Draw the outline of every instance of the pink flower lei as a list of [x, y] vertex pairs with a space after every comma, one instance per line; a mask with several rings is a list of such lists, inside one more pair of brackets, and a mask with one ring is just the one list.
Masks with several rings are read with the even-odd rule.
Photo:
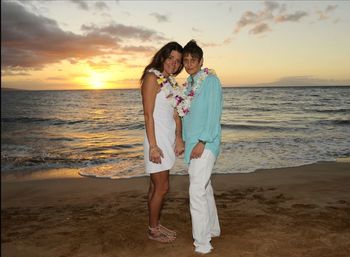
[[175, 103], [174, 99], [178, 93], [179, 92], [181, 91], [179, 84], [176, 82], [175, 78], [171, 75], [170, 75], [166, 78], [161, 72], [153, 68], [149, 69], [148, 72], [154, 73], [157, 77], [157, 82], [160, 86], [162, 91], [164, 91], [167, 99], [168, 98], [171, 101], [173, 106], [175, 107]]

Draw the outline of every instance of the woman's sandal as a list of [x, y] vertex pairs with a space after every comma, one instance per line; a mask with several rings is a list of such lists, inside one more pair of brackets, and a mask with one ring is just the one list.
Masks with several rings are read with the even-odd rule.
[[173, 236], [168, 235], [161, 231], [160, 226], [158, 226], [154, 228], [149, 227], [148, 230], [148, 237], [149, 239], [157, 241], [163, 243], [169, 243], [173, 242], [176, 238]]
[[169, 236], [176, 237], [176, 232], [167, 228], [160, 224], [158, 226], [161, 232]]

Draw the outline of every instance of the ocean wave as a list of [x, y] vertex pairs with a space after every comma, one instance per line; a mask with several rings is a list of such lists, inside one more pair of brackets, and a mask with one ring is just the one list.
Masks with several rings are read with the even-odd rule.
[[348, 125], [350, 124], [350, 120], [341, 120], [343, 119], [339, 120], [338, 119], [336, 120], [322, 120], [316, 121], [317, 124], [324, 125]]
[[325, 113], [350, 113], [350, 109], [341, 108], [339, 109], [310, 109], [304, 108], [303, 110], [307, 112]]
[[302, 127], [289, 127], [275, 126], [259, 125], [241, 124], [221, 124], [222, 129], [233, 130], [258, 130], [279, 131], [283, 131], [294, 130], [292, 131], [299, 130], [303, 130], [306, 128]]
[[84, 120], [72, 120], [52, 119], [42, 118], [28, 117], [2, 117], [1, 120], [2, 123], [27, 123], [45, 123], [48, 125], [72, 125], [87, 122]]
[[140, 143], [136, 143], [134, 144], [122, 144], [106, 146], [96, 147], [92, 147], [86, 148], [85, 152], [98, 152], [112, 150], [130, 149], [134, 149], [138, 147], [140, 147], [143, 145]]
[[[84, 157], [80, 156], [71, 156], [73, 157], [65, 156], [51, 156], [48, 154], [44, 154], [33, 156], [8, 156], [5, 152], [5, 154], [1, 153], [1, 171], [9, 171], [32, 170], [36, 170], [54, 168], [79, 168], [100, 165], [105, 165], [112, 162], [125, 159], [126, 158], [120, 158], [109, 156], [101, 156], [97, 157], [89, 156]], [[143, 158], [135, 158], [129, 158], [134, 161], [139, 161]]]

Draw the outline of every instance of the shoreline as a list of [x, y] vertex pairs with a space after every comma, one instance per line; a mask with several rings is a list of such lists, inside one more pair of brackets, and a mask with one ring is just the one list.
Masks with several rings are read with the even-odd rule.
[[[144, 173], [137, 176], [129, 177], [119, 177], [121, 178], [113, 177], [108, 177], [88, 175], [81, 175], [78, 168], [48, 168], [46, 169], [42, 169], [27, 171], [2, 171], [1, 176], [1, 180], [6, 182], [13, 181], [19, 181], [42, 180], [51, 179], [78, 178], [103, 179], [118, 180], [138, 178], [146, 178], [150, 176]], [[338, 158], [334, 161], [318, 161], [313, 163], [305, 164], [298, 165], [289, 167], [282, 167], [267, 169], [259, 168], [253, 171], [247, 172], [220, 173], [215, 173], [215, 166], [213, 175], [221, 175], [240, 174], [244, 174], [255, 173], [261, 171], [271, 171], [281, 169], [289, 169], [325, 163], [350, 163], [350, 156], [348, 157], [344, 157]], [[170, 176], [186, 176], [189, 174], [174, 174], [170, 172]]]
[[[1, 182], [2, 241], [1, 248], [3, 256], [30, 257], [48, 256], [53, 257], [65, 256], [82, 257], [142, 256], [147, 257], [170, 256], [196, 256], [193, 252], [188, 193], [188, 176], [170, 175], [170, 190], [162, 214], [162, 223], [178, 232], [178, 239], [173, 244], [162, 244], [148, 240], [146, 233], [147, 229], [147, 193], [149, 177], [142, 177], [126, 179], [98, 179], [86, 178], [79, 176], [68, 178], [57, 177], [49, 179], [6, 181]], [[207, 256], [224, 257], [238, 256], [245, 257], [300, 257], [317, 257], [321, 256], [346, 257], [350, 251], [350, 162], [323, 162], [299, 167], [255, 171], [251, 173], [213, 174], [212, 179], [222, 232], [221, 236], [212, 240], [214, 251]]]

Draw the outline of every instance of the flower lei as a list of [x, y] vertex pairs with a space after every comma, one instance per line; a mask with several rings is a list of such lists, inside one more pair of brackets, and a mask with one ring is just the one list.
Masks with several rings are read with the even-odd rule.
[[175, 102], [175, 106], [180, 117], [183, 117], [189, 112], [190, 108], [191, 102], [195, 96], [195, 94], [197, 90], [201, 85], [208, 75], [216, 75], [215, 71], [212, 69], [204, 68], [200, 73], [199, 77], [196, 82], [189, 91], [189, 86], [187, 81], [183, 86], [183, 87], [182, 91], [177, 91], [177, 93], [174, 98]]
[[175, 107], [173, 98], [179, 93], [176, 93], [181, 91], [179, 84], [176, 81], [172, 75], [171, 77], [171, 75], [166, 78], [161, 72], [153, 68], [149, 69], [148, 72], [154, 73], [157, 77], [157, 82], [160, 86], [162, 91], [164, 91], [166, 96], [169, 100], [171, 100], [173, 106]]
[[166, 97], [170, 100], [172, 105], [177, 111], [180, 117], [184, 117], [188, 113], [190, 109], [191, 102], [193, 99], [197, 90], [201, 85], [208, 75], [217, 75], [213, 69], [204, 68], [203, 70], [199, 71], [200, 73], [199, 77], [195, 83], [189, 91], [189, 85], [187, 81], [181, 86], [177, 83], [173, 76], [169, 75], [167, 79], [159, 70], [152, 68], [147, 71], [153, 73], [158, 77], [157, 82], [165, 93]]

